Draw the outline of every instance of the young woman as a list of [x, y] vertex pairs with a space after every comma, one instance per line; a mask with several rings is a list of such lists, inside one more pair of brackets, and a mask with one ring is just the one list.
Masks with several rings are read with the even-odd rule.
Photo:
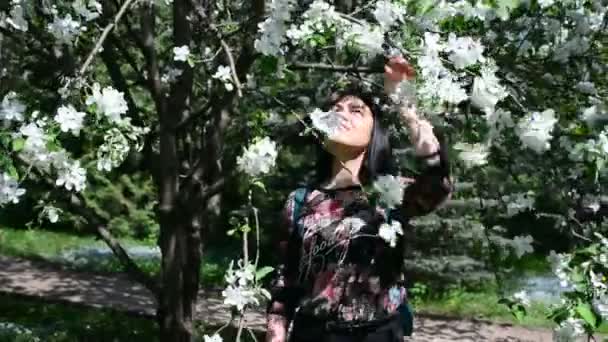
[[[267, 342], [283, 342], [287, 340], [288, 328], [292, 322], [290, 341], [302, 342], [345, 341], [401, 341], [404, 334], [402, 308], [408, 304], [402, 279], [403, 248], [402, 240], [392, 247], [378, 236], [379, 225], [390, 220], [398, 220], [405, 227], [408, 218], [426, 214], [434, 209], [449, 196], [452, 190], [445, 156], [429, 122], [419, 118], [411, 105], [400, 108], [403, 123], [407, 128], [417, 156], [426, 166], [425, 170], [405, 188], [402, 205], [390, 213], [370, 205], [361, 187], [373, 183], [377, 176], [391, 173], [392, 156], [387, 133], [379, 119], [381, 113], [370, 96], [362, 92], [348, 91], [333, 96], [330, 108], [340, 114], [342, 121], [341, 130], [325, 143], [318, 165], [319, 184], [292, 192], [286, 202], [284, 215], [288, 232], [284, 264], [280, 268], [274, 285], [273, 296], [268, 308]], [[402, 58], [393, 58], [385, 66], [385, 91], [390, 94], [401, 80], [413, 77], [413, 68]]]

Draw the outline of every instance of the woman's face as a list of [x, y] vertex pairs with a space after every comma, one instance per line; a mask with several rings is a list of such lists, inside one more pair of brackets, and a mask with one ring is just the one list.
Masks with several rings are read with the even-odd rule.
[[343, 120], [341, 130], [329, 139], [330, 145], [339, 145], [332, 147], [336, 148], [340, 145], [352, 149], [352, 148], [364, 150], [370, 144], [374, 121], [373, 115], [369, 107], [359, 98], [355, 96], [345, 96], [337, 101], [330, 110], [337, 112]]

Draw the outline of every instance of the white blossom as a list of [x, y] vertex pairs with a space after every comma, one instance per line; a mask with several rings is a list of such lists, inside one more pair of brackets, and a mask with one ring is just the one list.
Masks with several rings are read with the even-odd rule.
[[129, 139], [117, 128], [111, 128], [104, 136], [104, 141], [97, 151], [97, 169], [100, 171], [109, 171], [122, 163], [128, 154], [130, 147]]
[[59, 218], [59, 214], [61, 211], [60, 209], [55, 207], [51, 205], [46, 205], [42, 211], [42, 213], [46, 216], [49, 221], [49, 222], [54, 223], [58, 222]]
[[[26, 20], [23, 6], [22, 1], [16, 0], [12, 0], [12, 6], [9, 17], [5, 19], [10, 26], [15, 29], [23, 32], [27, 31], [29, 27], [27, 19]], [[0, 27], [3, 26], [1, 18], [0, 16]]]
[[255, 291], [253, 289], [241, 287], [237, 287], [229, 285], [222, 291], [222, 295], [224, 298], [224, 304], [232, 306], [236, 306], [237, 310], [242, 311], [245, 306], [250, 304], [259, 305], [259, 300], [257, 299]]
[[190, 50], [188, 46], [187, 45], [183, 45], [183, 46], [173, 48], [174, 60], [175, 61], [179, 61], [186, 62], [188, 59], [190, 55]]
[[454, 104], [458, 104], [468, 98], [463, 84], [455, 80], [453, 76], [448, 72], [443, 75], [442, 77], [434, 79], [425, 79], [425, 82], [421, 88], [420, 93], [422, 97], [431, 98], [438, 98], [443, 101]]
[[469, 167], [482, 166], [487, 164], [488, 162], [487, 158], [489, 154], [488, 146], [478, 143], [472, 144], [461, 142], [454, 145], [454, 149], [459, 150], [458, 158], [464, 162], [465, 166]]
[[507, 216], [511, 217], [521, 212], [534, 209], [534, 192], [530, 191], [526, 193], [519, 193], [513, 194], [509, 196], [505, 195], [501, 198], [505, 202], [507, 202]]
[[223, 340], [221, 336], [216, 333], [217, 334], [211, 335], [213, 336], [205, 335], [203, 336], [204, 342], [223, 342]]
[[533, 247], [532, 246], [533, 238], [529, 235], [525, 235], [527, 236], [515, 236], [511, 244], [511, 245], [517, 258], [521, 258], [524, 254], [531, 253], [534, 251]]
[[5, 96], [0, 104], [0, 120], [4, 120], [11, 121], [11, 120], [18, 121], [23, 121], [23, 115], [27, 107], [17, 98], [17, 94], [14, 92], [9, 92]]
[[231, 262], [225, 276], [225, 279], [228, 284], [222, 294], [224, 298], [224, 303], [228, 305], [234, 306], [241, 312], [245, 306], [250, 304], [259, 305], [259, 300], [258, 298], [260, 295], [268, 297], [267, 291], [254, 286], [255, 276], [255, 266], [249, 263], [245, 264], [242, 259], [237, 262], [238, 268], [234, 270], [234, 262]]
[[486, 122], [490, 128], [490, 139], [494, 138], [494, 137], [504, 129], [514, 127], [515, 125], [510, 112], [502, 109], [496, 109], [498, 110], [488, 112], [488, 111], [485, 112], [485, 116]]
[[234, 87], [232, 83], [232, 71], [230, 67], [226, 66], [220, 65], [216, 71], [216, 73], [211, 77], [222, 81], [226, 89], [226, 90], [231, 91], [235, 88]]
[[540, 154], [550, 148], [550, 144], [549, 142], [552, 138], [552, 133], [554, 126], [557, 122], [554, 110], [548, 109], [542, 112], [533, 112], [525, 116], [518, 124], [517, 129], [517, 133], [522, 143], [529, 148]]
[[384, 175], [377, 177], [373, 184], [373, 188], [379, 195], [379, 201], [387, 208], [394, 208], [401, 203], [403, 199], [403, 195], [404, 187], [402, 183], [393, 175]]
[[242, 155], [237, 158], [237, 163], [238, 169], [252, 177], [257, 177], [269, 173], [271, 169], [275, 166], [277, 154], [278, 155], [276, 143], [268, 137], [259, 140], [245, 149]]
[[56, 182], [56, 186], [64, 186], [67, 190], [79, 192], [85, 189], [86, 185], [86, 170], [80, 166], [80, 161], [74, 161], [72, 162], [65, 162], [62, 167], [58, 169], [58, 174]]
[[384, 34], [380, 27], [366, 24], [354, 24], [345, 35], [345, 40], [351, 40], [359, 47], [361, 51], [368, 59], [384, 53], [383, 43], [384, 41]]
[[173, 68], [169, 68], [166, 73], [161, 76], [161, 81], [164, 83], [172, 83], [176, 81], [183, 73], [183, 69]]
[[575, 87], [576, 89], [582, 93], [589, 94], [595, 94], [597, 91], [593, 82], [586, 81], [582, 81], [578, 83], [577, 83]]
[[581, 119], [586, 122], [589, 127], [593, 127], [599, 122], [604, 121], [608, 121], [608, 113], [602, 111], [598, 105], [593, 105], [583, 109], [581, 115]]
[[554, 329], [553, 334], [553, 342], [573, 342], [577, 340], [577, 338], [583, 336], [585, 332], [584, 327], [584, 321], [570, 317], [564, 321], [560, 323], [558, 327]]
[[72, 5], [74, 10], [79, 16], [83, 17], [85, 21], [89, 21], [93, 20], [97, 18], [101, 15], [102, 11], [102, 5], [98, 1], [94, 0], [76, 0]]
[[570, 261], [570, 256], [565, 254], [559, 254], [552, 250], [547, 258], [547, 260], [551, 266], [553, 273], [557, 276], [560, 281], [560, 286], [565, 288], [570, 286], [570, 281], [568, 273], [568, 265]]
[[363, 227], [367, 225], [367, 224], [362, 218], [358, 217], [348, 217], [341, 221], [343, 226], [350, 234], [355, 234], [359, 232]]
[[538, 2], [541, 8], [546, 8], [554, 4], [555, 0], [538, 0]]
[[30, 149], [32, 150], [45, 147], [47, 139], [44, 132], [37, 124], [32, 122], [20, 128], [20, 133], [27, 138], [26, 139], [24, 147], [26, 150]]
[[373, 14], [376, 20], [382, 28], [386, 30], [402, 19], [406, 11], [404, 7], [400, 4], [385, 0], [377, 1], [374, 11], [373, 9]]
[[341, 130], [341, 126], [342, 120], [340, 116], [334, 111], [329, 111], [325, 112], [319, 109], [315, 109], [308, 115], [311, 119], [313, 127], [321, 132], [325, 135], [330, 138], [334, 136]]
[[425, 32], [424, 35], [424, 39], [422, 43], [422, 47], [424, 48], [426, 54], [435, 54], [442, 51], [445, 47], [443, 43], [440, 42], [441, 38], [441, 37], [438, 33]]
[[530, 304], [530, 299], [525, 289], [514, 294], [513, 297], [523, 305], [525, 306], [529, 306]]
[[270, 16], [263, 22], [258, 24], [258, 29], [260, 36], [255, 40], [254, 45], [255, 49], [265, 55], [272, 56], [276, 56], [280, 55], [284, 52], [282, 46], [286, 39], [285, 37], [285, 33], [287, 29], [287, 22], [289, 22], [291, 18], [290, 12], [293, 8], [295, 4], [295, 0], [272, 0], [270, 4]]
[[501, 100], [505, 98], [508, 94], [505, 88], [501, 85], [499, 79], [495, 76], [496, 68], [494, 67], [482, 67], [481, 72], [481, 76], [475, 77], [473, 84], [471, 99], [472, 104], [487, 113], [490, 112], [494, 112], [495, 105]]
[[19, 183], [15, 180], [7, 173], [3, 173], [0, 179], [0, 206], [1, 206], [7, 203], [19, 203], [19, 197], [25, 194], [26, 190], [19, 187]]
[[318, 31], [322, 31], [326, 28], [333, 27], [343, 22], [339, 15], [335, 10], [334, 6], [322, 0], [315, 0], [304, 13], [302, 16], [304, 19], [302, 25], [292, 24], [285, 34], [290, 39], [296, 44]]
[[127, 102], [124, 98], [124, 94], [111, 87], [106, 87], [101, 90], [99, 84], [95, 83], [92, 88], [92, 95], [88, 96], [86, 100], [86, 104], [89, 105], [95, 104], [97, 107], [97, 111], [105, 115], [111, 123], [120, 123], [122, 120], [121, 115], [125, 114], [128, 110]]
[[604, 294], [598, 298], [594, 298], [593, 303], [593, 307], [595, 311], [604, 321], [608, 320], [608, 294]]
[[53, 22], [48, 24], [47, 30], [53, 35], [56, 40], [60, 43], [71, 45], [74, 41], [78, 35], [83, 29], [79, 21], [73, 20], [71, 15], [67, 14], [63, 18], [57, 15], [54, 16]]
[[83, 126], [84, 116], [85, 118], [86, 113], [82, 112], [78, 112], [71, 104], [67, 106], [62, 106], [58, 108], [57, 113], [54, 119], [60, 126], [61, 132], [70, 132], [78, 137]]
[[381, 224], [379, 228], [378, 235], [390, 245], [390, 247], [395, 247], [397, 242], [397, 235], [403, 235], [402, 227], [400, 222], [396, 220], [392, 220], [390, 224], [386, 223]]
[[462, 69], [479, 62], [483, 62], [485, 59], [483, 55], [483, 51], [484, 49], [480, 42], [470, 37], [456, 37], [454, 33], [450, 33], [445, 51], [450, 52], [448, 58], [454, 65], [458, 69]]

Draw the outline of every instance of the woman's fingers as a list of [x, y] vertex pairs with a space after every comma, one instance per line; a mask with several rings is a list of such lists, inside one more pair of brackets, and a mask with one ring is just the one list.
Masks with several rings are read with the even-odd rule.
[[401, 56], [397, 56], [390, 59], [385, 65], [385, 74], [390, 78], [396, 80], [412, 79], [415, 75], [415, 71], [413, 67], [409, 63], [406, 59]]
[[340, 119], [340, 127], [344, 130], [350, 130], [352, 127], [353, 126], [351, 121], [344, 113], [338, 112], [337, 113]]

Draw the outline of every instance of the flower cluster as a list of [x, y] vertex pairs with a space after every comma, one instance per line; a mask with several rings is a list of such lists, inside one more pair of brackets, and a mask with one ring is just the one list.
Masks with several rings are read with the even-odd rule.
[[487, 158], [489, 154], [488, 146], [479, 143], [471, 144], [461, 142], [454, 145], [454, 149], [459, 150], [458, 158], [464, 162], [465, 166], [469, 167], [482, 166], [487, 164], [488, 162]]
[[3, 173], [0, 177], [0, 207], [6, 203], [18, 203], [19, 197], [25, 194], [26, 190], [19, 187], [19, 183], [6, 173]]
[[237, 158], [237, 163], [238, 169], [252, 177], [257, 177], [269, 173], [272, 167], [274, 167], [278, 153], [276, 143], [268, 137], [264, 137], [266, 138], [260, 139], [246, 149], [245, 150], [242, 155]]
[[220, 80], [224, 85], [226, 89], [226, 90], [231, 91], [235, 88], [234, 87], [232, 83], [232, 72], [230, 67], [228, 66], [219, 66], [215, 74], [211, 77]]
[[342, 120], [340, 116], [334, 111], [329, 111], [325, 112], [319, 109], [315, 109], [308, 115], [311, 119], [313, 127], [319, 131], [326, 136], [331, 138], [341, 130], [341, 126]]
[[123, 93], [111, 87], [105, 87], [102, 89], [98, 83], [95, 83], [92, 88], [92, 94], [86, 98], [86, 104], [90, 106], [95, 105], [97, 112], [107, 117], [108, 120], [112, 123], [119, 123], [123, 120], [121, 116], [129, 110]]
[[270, 293], [266, 290], [256, 284], [256, 270], [254, 265], [248, 263], [246, 264], [242, 259], [237, 262], [238, 269], [233, 269], [235, 263], [231, 262], [229, 268], [226, 273], [225, 279], [228, 284], [226, 288], [223, 290], [222, 295], [224, 298], [224, 304], [236, 307], [238, 311], [242, 312], [245, 307], [249, 305], [259, 305], [259, 301], [261, 297], [270, 298]]
[[381, 175], [374, 181], [373, 186], [374, 190], [379, 194], [379, 200], [380, 204], [387, 208], [395, 208], [396, 206], [401, 204], [403, 200], [404, 186], [400, 180], [396, 177], [392, 175]]
[[557, 121], [555, 115], [555, 111], [551, 109], [548, 109], [542, 112], [533, 112], [529, 114], [520, 121], [517, 126], [517, 133], [523, 145], [539, 154], [546, 151], [550, 148], [550, 141], [552, 138], [552, 132]]
[[402, 227], [400, 222], [396, 220], [393, 220], [389, 223], [385, 223], [381, 224], [379, 228], [378, 235], [380, 237], [390, 245], [390, 247], [396, 247], [397, 239], [397, 235], [403, 235]]
[[258, 25], [259, 27], [260, 37], [256, 39], [254, 45], [256, 50], [263, 54], [271, 56], [277, 56], [283, 53], [282, 44], [286, 41], [285, 33], [287, 29], [287, 24], [291, 17], [291, 13], [290, 12], [294, 6], [295, 2], [294, 0], [272, 0], [270, 6], [271, 14], [266, 20]]

